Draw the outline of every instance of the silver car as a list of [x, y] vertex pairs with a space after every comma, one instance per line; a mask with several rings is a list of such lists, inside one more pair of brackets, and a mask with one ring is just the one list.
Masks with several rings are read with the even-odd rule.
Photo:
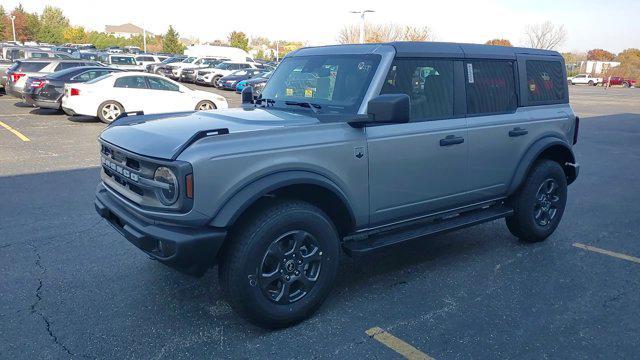
[[61, 60], [52, 58], [40, 59], [16, 60], [6, 71], [6, 82], [5, 89], [8, 94], [18, 98], [22, 98], [24, 91], [24, 87], [28, 78], [32, 76], [41, 76], [69, 68], [83, 66], [102, 66], [97, 62], [82, 60]]
[[384, 44], [330, 46], [301, 49], [288, 54], [275, 71], [257, 99], [250, 86], [242, 91], [243, 108], [207, 112], [125, 117], [114, 122], [100, 135], [102, 171], [95, 202], [96, 211], [127, 239], [154, 259], [190, 274], [200, 275], [217, 263], [223, 292], [236, 312], [253, 323], [268, 329], [293, 325], [312, 315], [328, 295], [338, 270], [339, 252], [358, 255], [403, 243], [505, 217], [508, 229], [522, 241], [535, 242], [547, 239], [560, 223], [567, 199], [567, 186], [577, 178], [579, 168], [571, 147], [577, 142], [579, 120], [569, 104], [564, 59], [555, 51], [465, 44], [401, 42]]

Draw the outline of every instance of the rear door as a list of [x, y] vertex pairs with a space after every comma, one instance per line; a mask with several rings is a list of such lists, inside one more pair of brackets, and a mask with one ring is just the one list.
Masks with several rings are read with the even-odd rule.
[[368, 144], [369, 162], [371, 225], [379, 225], [393, 221], [420, 216], [455, 207], [464, 203], [467, 189], [467, 175], [468, 142], [465, 116], [460, 104], [459, 90], [463, 75], [461, 62], [447, 59], [409, 58], [395, 59], [380, 94], [401, 93], [409, 95], [411, 102], [411, 121], [403, 124], [386, 124], [366, 127]]
[[468, 71], [473, 71], [472, 79], [466, 74], [469, 139], [469, 176], [471, 188], [471, 200], [484, 200], [505, 196], [522, 157], [534, 141], [547, 134], [567, 120], [569, 115], [564, 107], [550, 107], [546, 109], [542, 106], [567, 102], [566, 85], [566, 78], [563, 64], [556, 59], [544, 56], [519, 55], [517, 60], [468, 60], [466, 67]]
[[473, 200], [484, 200], [491, 197], [498, 197], [504, 193], [513, 173], [518, 160], [517, 155], [527, 143], [523, 138], [526, 134], [517, 133], [519, 128], [527, 128], [523, 123], [528, 119], [526, 113], [518, 112], [518, 83], [515, 58], [513, 59], [470, 59], [465, 61], [465, 82], [469, 137], [469, 173], [470, 187], [472, 191], [471, 196]]

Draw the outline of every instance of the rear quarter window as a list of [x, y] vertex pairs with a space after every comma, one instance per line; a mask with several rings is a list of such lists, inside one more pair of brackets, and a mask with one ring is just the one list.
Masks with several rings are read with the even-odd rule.
[[528, 101], [538, 104], [550, 103], [554, 103], [565, 100], [566, 96], [565, 91], [565, 81], [563, 77], [563, 66], [561, 62], [557, 61], [533, 60], [526, 60], [527, 90]]

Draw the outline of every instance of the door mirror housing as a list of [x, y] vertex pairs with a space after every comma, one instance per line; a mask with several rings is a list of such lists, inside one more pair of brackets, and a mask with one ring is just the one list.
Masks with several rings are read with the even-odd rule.
[[252, 104], [254, 103], [254, 99], [253, 90], [252, 86], [248, 86], [244, 87], [241, 93], [242, 103], [243, 104]]
[[374, 97], [367, 103], [367, 116], [357, 118], [349, 122], [350, 125], [354, 127], [362, 127], [368, 124], [387, 123], [407, 123], [410, 119], [410, 99], [408, 95], [404, 94], [385, 94]]

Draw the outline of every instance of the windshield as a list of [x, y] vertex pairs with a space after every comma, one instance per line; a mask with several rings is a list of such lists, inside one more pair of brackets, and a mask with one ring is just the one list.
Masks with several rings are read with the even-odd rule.
[[230, 68], [232, 64], [233, 63], [228, 63], [224, 62], [217, 65], [214, 67], [217, 69], [225, 70]]
[[193, 62], [196, 58], [197, 57], [189, 57], [185, 59], [181, 62], [185, 63], [189, 63]]
[[368, 55], [326, 55], [304, 56], [285, 58], [272, 75], [262, 93], [263, 98], [275, 100], [274, 106], [285, 106], [294, 103], [312, 103], [321, 112], [339, 114], [356, 114], [381, 59], [380, 55], [370, 54]]
[[112, 56], [111, 58], [111, 62], [112, 64], [123, 65], [136, 65], [136, 61], [133, 57], [125, 56]]

